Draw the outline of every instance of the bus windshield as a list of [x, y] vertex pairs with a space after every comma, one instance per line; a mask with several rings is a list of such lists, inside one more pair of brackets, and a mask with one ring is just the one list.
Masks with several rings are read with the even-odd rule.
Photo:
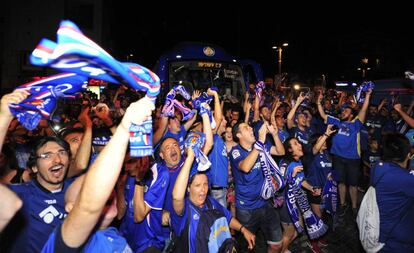
[[242, 73], [242, 69], [239, 65], [235, 64], [202, 60], [188, 60], [184, 61], [178, 61], [170, 62], [168, 74], [169, 84], [172, 86], [179, 84], [183, 85], [190, 94], [195, 90], [205, 91], [212, 86], [216, 86], [219, 90], [218, 94], [225, 95], [223, 94], [231, 95], [237, 98], [242, 98], [244, 94], [246, 87]]

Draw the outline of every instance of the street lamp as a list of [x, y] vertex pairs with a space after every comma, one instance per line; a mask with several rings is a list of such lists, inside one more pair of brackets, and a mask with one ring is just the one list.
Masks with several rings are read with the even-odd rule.
[[287, 47], [288, 45], [288, 43], [284, 43], [278, 46], [273, 46], [272, 49], [276, 49], [278, 52], [278, 73], [280, 76], [281, 72], [282, 58], [282, 49], [283, 47]]

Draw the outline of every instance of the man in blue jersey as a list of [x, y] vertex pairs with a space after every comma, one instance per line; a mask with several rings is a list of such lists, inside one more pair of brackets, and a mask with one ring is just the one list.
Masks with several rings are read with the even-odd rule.
[[[131, 248], [134, 252], [160, 252], [164, 247], [164, 238], [162, 228], [162, 210], [167, 189], [169, 182], [169, 172], [164, 168], [155, 164], [150, 168], [150, 173], [146, 173], [148, 169], [149, 163], [142, 163], [137, 163], [133, 168], [129, 169], [129, 175], [126, 182], [125, 191], [125, 200], [121, 199], [117, 200], [126, 204], [126, 213], [121, 224], [120, 229], [121, 234], [126, 238]], [[140, 160], [148, 159], [148, 157], [141, 157]], [[127, 155], [126, 158], [133, 159]]]
[[207, 173], [208, 177], [209, 185], [211, 196], [219, 202], [223, 207], [227, 207], [227, 201], [226, 199], [228, 183], [228, 159], [227, 155], [226, 146], [223, 140], [222, 135], [225, 131], [227, 122], [223, 116], [219, 98], [218, 94], [215, 90], [208, 89], [207, 91], [208, 95], [214, 96], [214, 118], [217, 125], [213, 132], [213, 142], [214, 144], [211, 151], [208, 156], [211, 163], [211, 166]]
[[364, 102], [356, 118], [354, 120], [355, 113], [353, 109], [348, 107], [343, 108], [339, 119], [329, 115], [326, 115], [321, 104], [323, 98], [323, 94], [319, 95], [317, 103], [319, 113], [326, 124], [331, 124], [337, 126], [338, 128], [337, 134], [333, 136], [332, 142], [331, 153], [333, 156], [333, 167], [339, 174], [339, 189], [340, 203], [339, 216], [344, 216], [347, 210], [347, 206], [345, 201], [347, 186], [349, 186], [353, 215], [356, 216], [357, 212], [357, 188], [360, 171], [360, 161], [361, 157], [360, 144], [360, 131], [364, 123], [372, 91], [372, 88], [366, 92], [366, 94]]
[[130, 134], [129, 129], [132, 123], [137, 125], [141, 125], [150, 116], [154, 106], [149, 98], [145, 97], [129, 106], [120, 124], [109, 142], [100, 153], [85, 175], [77, 179], [68, 191], [66, 208], [69, 212], [68, 216], [61, 225], [55, 229], [44, 246], [42, 252], [101, 252], [132, 252], [125, 240], [118, 232], [115, 228], [108, 227], [117, 213], [115, 194], [113, 190], [120, 173], [122, 165], [129, 141]]
[[[56, 137], [44, 137], [36, 142], [29, 158], [28, 165], [36, 175], [35, 179], [27, 183], [16, 185], [10, 185], [11, 189], [16, 192], [23, 202], [23, 206], [20, 213], [25, 224], [22, 230], [17, 231], [17, 238], [13, 238], [8, 242], [12, 244], [11, 252], [39, 252], [46, 241], [49, 235], [57, 225], [61, 224], [66, 215], [64, 207], [64, 194], [72, 180], [65, 180], [67, 174], [70, 161], [70, 148], [68, 142]], [[19, 218], [17, 220], [13, 222], [19, 222]], [[12, 225], [19, 223], [10, 223]]]
[[311, 161], [312, 151], [312, 147], [310, 144], [310, 139], [313, 133], [311, 128], [308, 123], [308, 115], [304, 109], [298, 110], [301, 105], [305, 99], [308, 99], [305, 93], [301, 92], [296, 101], [295, 104], [289, 112], [287, 116], [287, 127], [291, 137], [294, 137], [301, 143], [304, 153], [302, 160], [305, 172], [307, 171], [307, 168]]
[[[252, 127], [245, 123], [237, 123], [233, 128], [233, 139], [240, 144], [236, 146], [230, 151], [230, 161], [234, 180], [236, 197], [236, 216], [242, 225], [255, 234], [259, 228], [263, 231], [268, 245], [268, 252], [280, 252], [282, 244], [282, 234], [279, 217], [275, 210], [270, 204], [270, 200], [266, 200], [261, 197], [261, 189], [265, 179], [262, 170], [259, 156], [259, 152], [254, 146], [256, 139], [254, 135]], [[272, 155], [284, 155], [285, 151], [277, 135], [277, 131], [265, 121], [259, 130], [259, 136], [258, 140], [264, 144], [267, 132], [271, 132], [277, 146], [265, 146]]]
[[407, 168], [410, 157], [410, 144], [408, 140], [404, 135], [397, 133], [387, 134], [383, 139], [382, 152], [382, 159], [371, 171], [371, 184], [376, 188], [376, 196], [380, 218], [379, 241], [386, 244], [379, 252], [414, 252], [414, 238], [411, 232], [414, 226], [414, 216], [412, 215], [414, 211], [414, 173], [409, 171]]
[[174, 116], [170, 117], [161, 114], [161, 119], [160, 117], [158, 127], [155, 131], [153, 135], [153, 141], [154, 147], [159, 145], [159, 142], [166, 138], [174, 138], [179, 142], [180, 148], [182, 155], [184, 152], [184, 143], [187, 132], [191, 127], [194, 123], [197, 117], [197, 113], [195, 113], [193, 117], [183, 124], [181, 124], [181, 121], [178, 115], [179, 111], [177, 110]]
[[[19, 196], [23, 203], [22, 207], [18, 214], [5, 230], [3, 235], [2, 250], [14, 252], [39, 252], [41, 248], [54, 228], [61, 223], [66, 214], [64, 207], [64, 193], [71, 182], [65, 180], [68, 170], [70, 158], [70, 151], [69, 144], [65, 141], [56, 137], [45, 137], [35, 142], [33, 146], [27, 166], [36, 174], [35, 179], [27, 183], [16, 185], [11, 185], [10, 188]], [[9, 110], [9, 103], [18, 103], [27, 97], [28, 93], [24, 91], [16, 91], [3, 97], [1, 102], [0, 119], [0, 139], [2, 144], [9, 125], [13, 117]]]

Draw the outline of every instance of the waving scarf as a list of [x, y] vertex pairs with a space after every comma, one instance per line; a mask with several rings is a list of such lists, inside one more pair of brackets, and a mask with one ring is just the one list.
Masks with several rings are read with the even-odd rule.
[[[299, 215], [303, 215], [304, 220], [307, 232], [310, 239], [314, 239], [318, 238], [324, 234], [328, 229], [328, 228], [319, 217], [314, 214], [310, 207], [309, 203], [305, 194], [301, 188], [301, 184], [303, 180], [303, 173], [298, 173], [294, 179], [292, 176], [293, 169], [286, 172], [287, 178], [288, 188], [286, 193], [287, 203], [288, 210], [295, 227], [299, 233], [303, 232], [304, 228], [300, 225], [299, 220]], [[299, 162], [298, 165], [302, 165]]]
[[279, 168], [274, 160], [266, 149], [265, 144], [259, 141], [255, 141], [254, 148], [259, 151], [260, 163], [265, 179], [261, 191], [261, 196], [265, 199], [269, 199], [274, 196], [277, 191], [285, 185], [282, 174]]
[[358, 103], [364, 103], [365, 97], [363, 96], [363, 92], [365, 92], [369, 90], [370, 89], [374, 89], [375, 85], [372, 81], [366, 81], [368, 82], [364, 82], [357, 88], [356, 93], [356, 99]]
[[205, 134], [200, 132], [190, 132], [187, 137], [185, 143], [185, 147], [186, 149], [190, 147], [191, 147], [194, 152], [196, 160], [198, 164], [197, 170], [200, 171], [204, 171], [211, 167], [211, 162], [209, 161], [207, 156], [201, 150], [204, 145], [205, 141]]
[[335, 215], [336, 214], [337, 204], [337, 182], [329, 178], [326, 182], [322, 192], [322, 195], [321, 208], [331, 215]]
[[258, 96], [259, 101], [259, 105], [262, 106], [264, 104], [264, 100], [262, 96], [263, 91], [265, 88], [265, 83], [262, 81], [261, 81], [257, 83], [255, 91], [257, 98]]
[[87, 78], [71, 73], [64, 73], [45, 78], [40, 80], [24, 84], [16, 88], [25, 90], [31, 95], [18, 104], [10, 104], [9, 108], [11, 112], [26, 129], [31, 130], [35, 129], [39, 123], [42, 117], [45, 119], [51, 120], [59, 97], [70, 98], [74, 98], [86, 89], [87, 82]]
[[[62, 21], [57, 32], [57, 43], [46, 39], [41, 40], [41, 41], [33, 52], [30, 58], [32, 64], [39, 66], [49, 66], [61, 71], [77, 73], [78, 75], [106, 81], [113, 83], [128, 85], [134, 89], [146, 92], [146, 96], [150, 98], [155, 103], [156, 97], [159, 93], [160, 87], [160, 81], [157, 75], [144, 67], [134, 63], [120, 63], [98, 45], [83, 34], [75, 24], [69, 21]], [[147, 156], [152, 154], [152, 120], [147, 120], [140, 126], [132, 125], [130, 129], [131, 133], [130, 144], [131, 156]]]
[[210, 104], [213, 98], [213, 97], [204, 92], [200, 95], [200, 96], [192, 100], [192, 104], [194, 108], [198, 110], [200, 115], [202, 115], [205, 113], [207, 113], [209, 117], [211, 124], [211, 128], [214, 129], [215, 129], [216, 125], [216, 123], [212, 114], [210, 110], [204, 105], [209, 104]]
[[190, 94], [185, 90], [184, 86], [180, 85], [176, 86], [174, 86], [167, 95], [166, 98], [165, 104], [162, 110], [162, 115], [169, 117], [173, 116], [175, 111], [175, 108], [179, 109], [182, 114], [184, 122], [185, 121], [189, 119], [192, 118], [195, 113], [194, 111], [185, 106], [177, 100], [175, 99], [176, 93], [181, 94], [187, 101], [191, 98]]

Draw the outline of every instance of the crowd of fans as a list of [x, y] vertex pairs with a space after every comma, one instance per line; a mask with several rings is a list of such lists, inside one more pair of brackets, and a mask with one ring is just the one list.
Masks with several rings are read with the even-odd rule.
[[[318, 88], [311, 92], [276, 91], [268, 87], [256, 92], [254, 84], [241, 101], [232, 97], [221, 96], [212, 88], [192, 93], [192, 101], [204, 93], [212, 98], [212, 102], [203, 104], [190, 119], [185, 121], [179, 109], [170, 117], [163, 110], [165, 98], [158, 96], [156, 107], [141, 94], [123, 86], [107, 87], [98, 98], [92, 93], [84, 93], [82, 99], [60, 101], [55, 112], [55, 121], [42, 120], [36, 129], [28, 131], [11, 115], [8, 104], [23, 101], [29, 94], [21, 90], [2, 96], [0, 112], [0, 145], [1, 149], [0, 194], [2, 201], [0, 208], [1, 251], [9, 252], [130, 252], [225, 252], [236, 249], [240, 252], [250, 252], [261, 239], [267, 247], [267, 252], [289, 252], [289, 246], [301, 233], [308, 235], [308, 246], [315, 253], [327, 245], [326, 235], [331, 232], [337, 220], [349, 213], [355, 217], [358, 212], [358, 192], [362, 193], [375, 181], [381, 222], [380, 239], [385, 245], [381, 252], [414, 252], [414, 237], [410, 236], [414, 220], [409, 214], [414, 211], [413, 136], [414, 120], [411, 116], [414, 102], [409, 105], [389, 104], [384, 98], [378, 106], [369, 102], [374, 90], [367, 90], [363, 103], [356, 103], [353, 94]], [[139, 125], [152, 114], [154, 156], [133, 157], [128, 153], [129, 128], [132, 123]], [[213, 245], [208, 230], [213, 228], [216, 223], [219, 242]], [[270, 197], [263, 192], [269, 178], [274, 182]], [[203, 170], [203, 153], [210, 163], [208, 170]], [[196, 142], [202, 140], [199, 150], [190, 144], [189, 137]], [[192, 107], [184, 98], [178, 98], [185, 106]]]

